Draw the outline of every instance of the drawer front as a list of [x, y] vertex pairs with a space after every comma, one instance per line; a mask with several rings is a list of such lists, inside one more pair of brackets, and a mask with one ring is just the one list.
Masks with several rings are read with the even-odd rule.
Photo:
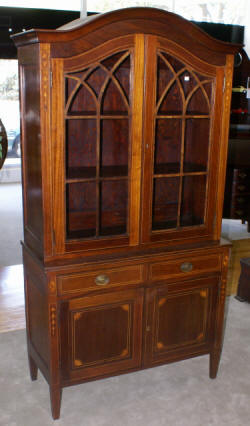
[[203, 256], [197, 255], [197, 257], [184, 257], [174, 261], [168, 260], [155, 263], [150, 265], [150, 277], [152, 281], [164, 280], [169, 279], [180, 277], [194, 276], [201, 273], [212, 272], [216, 272], [220, 271], [221, 267], [221, 259], [220, 255]]
[[86, 292], [90, 291], [99, 290], [103, 288], [108, 288], [116, 286], [121, 286], [133, 284], [138, 284], [144, 282], [144, 265], [132, 265], [116, 268], [108, 269], [106, 264], [104, 267], [92, 272], [93, 271], [88, 271], [76, 274], [68, 275], [62, 275], [57, 278], [58, 286], [58, 290], [61, 295], [81, 292]]

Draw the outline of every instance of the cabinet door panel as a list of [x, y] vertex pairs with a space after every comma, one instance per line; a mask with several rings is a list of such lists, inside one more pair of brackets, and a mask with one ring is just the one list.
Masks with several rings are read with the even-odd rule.
[[148, 307], [147, 318], [147, 329], [145, 360], [145, 364], [156, 363], [176, 357], [185, 357], [185, 353], [193, 353], [202, 349], [208, 349], [212, 331], [212, 306], [215, 306], [216, 298], [216, 287], [218, 283], [218, 278], [212, 277], [211, 278], [195, 280], [176, 284], [160, 286], [157, 288], [149, 289], [147, 296]]
[[[63, 363], [66, 367], [63, 374], [64, 379], [75, 379], [93, 377], [98, 374], [102, 375], [111, 374], [116, 371], [129, 369], [139, 367], [141, 362], [142, 318], [143, 294], [143, 290], [137, 288], [136, 290], [119, 292], [111, 294], [99, 295], [77, 299], [73, 299], [68, 302], [62, 304], [62, 353]], [[66, 312], [66, 319], [63, 318]]]
[[144, 61], [141, 52], [144, 45], [143, 37], [130, 36], [113, 40], [95, 49], [96, 54], [92, 51], [75, 58], [60, 60], [53, 60], [53, 87], [52, 92], [53, 114], [52, 118], [55, 143], [53, 147], [54, 169], [54, 228], [55, 252], [59, 253], [119, 246], [137, 245], [139, 240], [140, 197], [141, 177], [141, 154], [142, 118], [141, 114], [143, 102], [143, 83]]
[[205, 72], [204, 65], [197, 59], [191, 61], [187, 54], [180, 59], [180, 53], [172, 47], [169, 48], [168, 44], [148, 36], [146, 47], [148, 61], [145, 68], [145, 106], [144, 110], [145, 124], [145, 137], [143, 195], [142, 241], [146, 242], [180, 238], [201, 237], [207, 236], [212, 230], [214, 217], [212, 213], [214, 200], [211, 190], [211, 182], [215, 183], [216, 163], [212, 158], [215, 142], [214, 130], [215, 122], [214, 118], [216, 105], [213, 100], [216, 84], [216, 68], [210, 67]]

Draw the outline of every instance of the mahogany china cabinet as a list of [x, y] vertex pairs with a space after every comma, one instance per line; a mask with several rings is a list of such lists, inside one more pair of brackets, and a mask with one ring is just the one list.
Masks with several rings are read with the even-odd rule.
[[24, 224], [23, 256], [24, 260], [28, 351], [31, 379], [36, 380], [38, 367], [49, 383], [53, 418], [59, 418], [62, 387], [95, 379], [125, 373], [205, 354], [210, 355], [210, 378], [216, 377], [221, 350], [229, 245], [220, 239], [234, 55], [241, 47], [215, 40], [191, 23], [174, 14], [152, 8], [130, 8], [96, 16], [56, 30], [32, 30], [13, 36], [18, 49], [20, 75]]

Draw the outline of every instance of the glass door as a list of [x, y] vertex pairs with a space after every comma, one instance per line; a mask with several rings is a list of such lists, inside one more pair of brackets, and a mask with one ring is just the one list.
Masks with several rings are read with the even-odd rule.
[[[212, 110], [213, 102], [214, 76], [209, 76], [196, 70], [165, 50], [159, 48], [155, 50], [154, 66], [156, 78], [154, 88], [147, 86], [151, 93], [153, 100], [152, 106], [146, 105], [145, 119], [152, 122], [145, 134], [145, 162], [148, 166], [149, 172], [144, 175], [144, 203], [148, 205], [145, 222], [143, 241], [161, 239], [162, 231], [167, 239], [166, 231], [173, 237], [182, 231], [188, 234], [201, 231], [207, 224], [208, 190], [208, 183], [210, 170], [209, 161], [211, 146]], [[147, 80], [151, 80], [150, 71], [148, 66]], [[150, 187], [152, 196], [148, 195]], [[151, 151], [146, 149], [151, 145]]]
[[73, 72], [66, 72], [65, 77], [65, 156], [66, 178], [65, 184], [66, 196], [66, 240], [73, 240], [100, 239], [106, 237], [128, 236], [129, 232], [128, 207], [129, 203], [130, 155], [130, 117], [131, 89], [130, 85], [131, 63], [130, 51], [124, 50], [107, 57], [84, 68]]

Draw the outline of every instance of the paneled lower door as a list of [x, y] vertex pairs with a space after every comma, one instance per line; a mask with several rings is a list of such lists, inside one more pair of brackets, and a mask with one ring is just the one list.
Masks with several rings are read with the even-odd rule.
[[62, 330], [62, 357], [66, 362], [62, 364], [67, 366], [64, 372], [64, 379], [73, 379], [93, 377], [97, 375], [111, 374], [116, 371], [135, 368], [140, 366], [141, 360], [142, 309], [143, 303], [143, 290], [137, 288], [136, 290], [117, 292], [76, 299], [73, 299], [63, 304], [62, 313], [67, 312], [66, 319], [63, 319]]
[[145, 364], [155, 363], [177, 357], [185, 357], [185, 353], [195, 353], [195, 348], [208, 347], [212, 331], [212, 317], [211, 310], [212, 302], [215, 302], [216, 293], [215, 291], [218, 280], [217, 276], [208, 278], [200, 279], [180, 283], [158, 286], [148, 290], [147, 297], [147, 334], [145, 356]]

